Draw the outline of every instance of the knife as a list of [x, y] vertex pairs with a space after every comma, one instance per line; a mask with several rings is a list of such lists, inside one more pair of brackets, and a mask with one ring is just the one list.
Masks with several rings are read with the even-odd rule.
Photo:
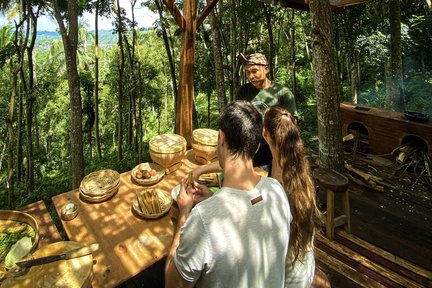
[[18, 266], [22, 268], [27, 268], [38, 265], [41, 265], [61, 260], [66, 260], [80, 257], [88, 255], [95, 251], [99, 249], [99, 245], [98, 243], [94, 243], [89, 246], [87, 246], [71, 250], [67, 252], [60, 254], [52, 255], [38, 258], [24, 261], [21, 261], [14, 263]]

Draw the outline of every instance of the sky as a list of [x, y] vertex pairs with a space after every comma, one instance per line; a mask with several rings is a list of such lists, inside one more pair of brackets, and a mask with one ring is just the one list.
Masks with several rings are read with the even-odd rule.
[[[158, 18], [158, 15], [152, 12], [145, 7], [141, 7], [140, 5], [135, 5], [135, 18], [138, 24], [138, 28], [148, 28], [153, 26], [153, 22]], [[43, 16], [38, 19], [38, 31], [55, 31], [58, 27], [56, 20], [52, 17], [47, 16]], [[103, 17], [99, 17], [99, 30], [109, 30], [114, 28], [112, 24], [113, 19]], [[87, 22], [89, 26], [88, 30], [94, 30], [94, 15], [86, 13], [79, 19]], [[125, 7], [128, 17], [131, 18], [130, 4], [129, 0], [120, 0], [120, 6]], [[10, 23], [13, 25], [13, 21], [8, 21], [4, 15], [0, 12], [0, 27]]]

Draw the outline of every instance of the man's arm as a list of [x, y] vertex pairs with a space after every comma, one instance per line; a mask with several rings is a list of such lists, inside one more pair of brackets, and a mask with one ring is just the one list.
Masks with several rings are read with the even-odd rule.
[[219, 161], [215, 161], [205, 165], [201, 165], [196, 168], [192, 171], [193, 173], [193, 177], [195, 181], [198, 181], [200, 175], [208, 173], [219, 172], [223, 172], [222, 168], [220, 166]]
[[184, 224], [186, 220], [188, 215], [180, 215], [178, 221], [172, 245], [169, 253], [166, 260], [165, 269], [165, 288], [172, 287], [193, 287], [194, 283], [189, 282], [184, 279], [183, 278], [178, 271], [174, 263], [174, 255], [179, 244], [180, 240], [180, 229]]
[[179, 245], [180, 241], [180, 232], [181, 228], [185, 223], [187, 219], [192, 208], [193, 202], [193, 197], [191, 193], [187, 192], [185, 188], [187, 180], [188, 179], [184, 179], [180, 189], [179, 195], [177, 199], [177, 203], [179, 207], [179, 216], [176, 229], [174, 235], [173, 242], [166, 260], [165, 269], [165, 288], [178, 287], [193, 287], [194, 283], [186, 281], [180, 274], [177, 269], [174, 262], [174, 256]]

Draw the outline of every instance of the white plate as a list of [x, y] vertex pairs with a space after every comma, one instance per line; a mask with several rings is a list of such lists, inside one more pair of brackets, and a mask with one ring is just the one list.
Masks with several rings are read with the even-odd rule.
[[177, 199], [177, 197], [180, 191], [181, 184], [179, 184], [175, 186], [171, 191], [171, 196], [175, 202]]

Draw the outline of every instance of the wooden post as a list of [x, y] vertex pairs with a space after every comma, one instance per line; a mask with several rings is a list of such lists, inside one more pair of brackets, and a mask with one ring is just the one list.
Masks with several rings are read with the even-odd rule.
[[185, 28], [182, 32], [182, 42], [180, 58], [180, 63], [179, 84], [180, 82], [176, 111], [176, 126], [175, 133], [184, 136], [190, 149], [191, 145], [192, 135], [192, 119], [194, 90], [194, 57], [196, 28], [197, 4], [196, 0], [184, 1], [184, 10]]
[[194, 90], [194, 59], [196, 30], [202, 23], [219, 0], [210, 0], [198, 17], [197, 14], [197, 0], [188, 1], [183, 1], [184, 7], [182, 15], [178, 8], [172, 0], [163, 0], [164, 3], [181, 29], [182, 33], [181, 52], [180, 56], [179, 87], [178, 99], [176, 99], [176, 124], [175, 133], [185, 137], [187, 143], [187, 147], [190, 148], [192, 139], [192, 121]]

